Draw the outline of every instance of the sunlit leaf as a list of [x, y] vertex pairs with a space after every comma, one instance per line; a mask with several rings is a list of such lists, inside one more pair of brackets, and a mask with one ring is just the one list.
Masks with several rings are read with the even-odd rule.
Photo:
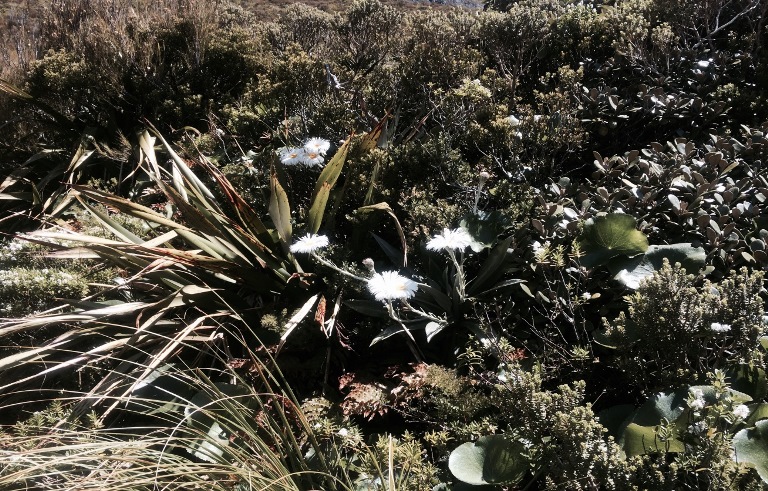
[[671, 264], [679, 263], [689, 274], [696, 274], [706, 263], [706, 253], [702, 247], [694, 247], [689, 243], [680, 243], [667, 245], [650, 245], [645, 254], [631, 258], [624, 258], [618, 257], [608, 265], [612, 271], [616, 271], [614, 278], [628, 288], [637, 289], [642, 280], [650, 277], [662, 268], [665, 258]]
[[753, 428], [746, 428], [736, 433], [733, 438], [734, 457], [736, 461], [745, 463], [756, 469], [763, 482], [768, 483], [768, 420], [762, 420], [756, 422]]
[[630, 257], [642, 254], [648, 249], [649, 245], [646, 236], [636, 229], [636, 222], [633, 216], [623, 214], [611, 214], [602, 216], [587, 222], [581, 235], [578, 240], [580, 248], [586, 254], [581, 259], [581, 263], [588, 268], [606, 264], [610, 259], [621, 255]]
[[461, 445], [449, 455], [448, 466], [452, 474], [461, 481], [471, 485], [506, 484], [516, 483], [521, 480], [528, 470], [529, 464], [524, 456], [525, 448], [520, 442], [504, 435], [491, 435], [482, 437], [475, 442], [468, 442]]

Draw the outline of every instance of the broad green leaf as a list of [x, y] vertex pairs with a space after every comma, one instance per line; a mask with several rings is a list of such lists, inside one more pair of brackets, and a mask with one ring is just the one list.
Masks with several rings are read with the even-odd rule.
[[688, 273], [695, 274], [705, 265], [706, 253], [702, 247], [694, 247], [689, 243], [679, 243], [667, 245], [650, 245], [645, 254], [631, 258], [618, 257], [608, 266], [615, 274], [614, 278], [630, 289], [638, 288], [642, 280], [650, 277], [662, 267], [665, 259], [671, 264], [679, 263]]
[[647, 400], [638, 410], [633, 419], [633, 422], [642, 426], [655, 426], [661, 423], [663, 419], [672, 422], [678, 419], [683, 413], [687, 406], [686, 402], [689, 392], [688, 388], [682, 388], [670, 393], [659, 393]]
[[155, 414], [164, 414], [182, 411], [187, 402], [196, 392], [189, 382], [179, 376], [180, 368], [176, 363], [168, 363], [159, 367], [146, 376], [140, 384], [136, 385], [126, 399], [125, 404], [127, 410], [133, 413], [150, 415]]
[[320, 174], [316, 183], [307, 220], [307, 230], [313, 234], [319, 231], [331, 191], [336, 184], [340, 175], [350, 149], [352, 139], [350, 136], [336, 152]]
[[479, 485], [516, 483], [522, 479], [528, 470], [529, 462], [524, 456], [525, 448], [523, 444], [518, 441], [503, 435], [491, 435], [482, 437], [475, 442], [467, 442], [456, 448], [449, 456], [448, 466], [453, 476], [466, 484]]
[[[374, 149], [378, 145], [386, 126], [389, 115], [389, 113], [382, 118], [374, 129], [363, 137], [357, 146], [356, 153], [361, 154]], [[370, 183], [363, 202], [365, 206], [372, 204], [374, 200], [374, 194], [379, 178], [379, 174], [381, 170], [381, 163], [377, 160], [371, 172], [370, 179]]]
[[506, 272], [502, 266], [507, 255], [509, 247], [514, 237], [510, 236], [498, 244], [490, 253], [486, 259], [476, 277], [470, 283], [467, 289], [467, 294], [471, 296], [480, 294], [494, 287], [496, 282]]
[[433, 300], [435, 305], [447, 313], [451, 312], [453, 307], [451, 300], [447, 295], [438, 289], [427, 284], [421, 283], [419, 285], [419, 290], [422, 292], [432, 300]]
[[425, 327], [426, 339], [428, 343], [438, 334], [448, 326], [444, 322], [439, 323], [434, 321], [429, 321]]
[[668, 452], [684, 452], [685, 448], [684, 444], [674, 436], [666, 439], [661, 437], [658, 426], [642, 426], [635, 423], [629, 423], [625, 429], [620, 443], [627, 456], [635, 456], [653, 453]]
[[307, 229], [310, 233], [315, 234], [319, 231], [327, 204], [330, 197], [331, 188], [331, 184], [327, 182], [323, 183], [318, 192], [315, 196], [308, 214]]
[[733, 439], [734, 455], [734, 461], [745, 463], [756, 469], [763, 482], [768, 483], [768, 420], [762, 420], [755, 423], [754, 428], [748, 428], [737, 432]]
[[233, 426], [232, 413], [249, 412], [249, 406], [253, 406], [248, 388], [242, 385], [218, 382], [208, 390], [202, 390], [192, 397], [184, 411], [187, 425], [196, 431], [189, 437], [184, 439], [184, 444], [189, 452], [197, 458], [208, 462], [224, 464], [231, 461], [233, 457], [228, 450], [230, 443], [230, 436], [237, 430]]
[[389, 260], [393, 265], [398, 265], [402, 264], [405, 268], [406, 262], [405, 254], [391, 245], [385, 240], [375, 233], [371, 232], [372, 236]]
[[593, 267], [603, 265], [616, 256], [626, 256], [630, 257], [642, 254], [649, 248], [648, 241], [645, 235], [636, 229], [636, 222], [633, 216], [622, 214], [609, 214], [588, 221], [585, 225], [582, 233], [578, 240], [581, 250], [585, 252], [585, 256], [581, 258], [582, 264], [587, 267]]
[[287, 252], [289, 247], [292, 235], [292, 231], [289, 200], [285, 191], [279, 182], [274, 167], [271, 173], [271, 193], [269, 207], [269, 211], [270, 217], [275, 225], [281, 242]]

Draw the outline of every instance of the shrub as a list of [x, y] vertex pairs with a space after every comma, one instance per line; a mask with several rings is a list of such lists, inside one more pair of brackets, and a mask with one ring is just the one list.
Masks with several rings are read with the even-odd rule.
[[[725, 364], [763, 362], [757, 354], [758, 338], [764, 334], [763, 316], [763, 273], [750, 272], [745, 268], [733, 272], [725, 279], [717, 283], [706, 281], [700, 286], [695, 286], [695, 276], [688, 273], [678, 265], [672, 266], [668, 262], [652, 278], [642, 283], [635, 293], [627, 297], [628, 312], [611, 321], [606, 321], [606, 339], [621, 351], [616, 361], [627, 376], [647, 394], [674, 386], [683, 380], [693, 384], [703, 381], [706, 374], [718, 368], [723, 369]], [[721, 357], [724, 352], [730, 353], [728, 360]]]

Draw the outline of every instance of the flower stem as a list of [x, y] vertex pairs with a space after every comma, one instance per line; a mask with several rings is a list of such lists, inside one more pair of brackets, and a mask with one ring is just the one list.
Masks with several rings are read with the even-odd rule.
[[349, 272], [338, 267], [329, 261], [323, 258], [314, 252], [312, 252], [310, 257], [312, 257], [322, 264], [340, 273], [365, 284], [368, 280], [359, 276], [353, 274]]
[[462, 264], [457, 260], [455, 252], [451, 249], [447, 249], [447, 252], [456, 270], [456, 274], [458, 278], [458, 285], [460, 298], [463, 300], [465, 297], [465, 281]]
[[420, 351], [411, 332], [407, 328], [397, 315], [394, 310], [391, 300], [387, 300], [386, 304], [390, 318], [398, 323], [398, 324], [406, 335], [407, 335], [406, 342], [409, 348], [416, 359], [417, 362], [419, 363], [423, 362], [423, 356]]

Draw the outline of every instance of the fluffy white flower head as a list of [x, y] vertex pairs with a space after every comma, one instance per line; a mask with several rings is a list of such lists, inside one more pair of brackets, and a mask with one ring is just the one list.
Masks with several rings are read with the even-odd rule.
[[307, 234], [307, 235], [301, 238], [293, 244], [289, 248], [292, 253], [311, 253], [328, 245], [329, 241], [328, 237], [324, 235]]
[[314, 152], [305, 152], [302, 156], [301, 163], [302, 163], [308, 166], [322, 166], [324, 162], [324, 159], [320, 153]]
[[388, 301], [399, 299], [407, 299], [413, 297], [418, 287], [417, 283], [392, 271], [386, 271], [379, 274], [375, 274], [367, 283], [367, 287], [377, 300]]
[[710, 327], [711, 327], [712, 331], [717, 332], [727, 332], [731, 330], [731, 325], [727, 324], [722, 324], [717, 322], [713, 322]]
[[304, 149], [300, 148], [282, 148], [279, 152], [281, 162], [285, 165], [296, 165], [302, 163], [305, 153]]
[[442, 233], [434, 236], [426, 245], [427, 249], [435, 251], [440, 250], [463, 250], [471, 245], [473, 240], [467, 230], [463, 228], [458, 228], [453, 230], [445, 228]]
[[749, 416], [750, 412], [750, 410], [747, 405], [742, 404], [740, 404], [733, 408], [733, 414], [737, 417], [741, 419], [745, 419]]
[[304, 144], [304, 150], [308, 153], [316, 153], [322, 155], [326, 154], [330, 147], [330, 141], [320, 138], [309, 138]]

